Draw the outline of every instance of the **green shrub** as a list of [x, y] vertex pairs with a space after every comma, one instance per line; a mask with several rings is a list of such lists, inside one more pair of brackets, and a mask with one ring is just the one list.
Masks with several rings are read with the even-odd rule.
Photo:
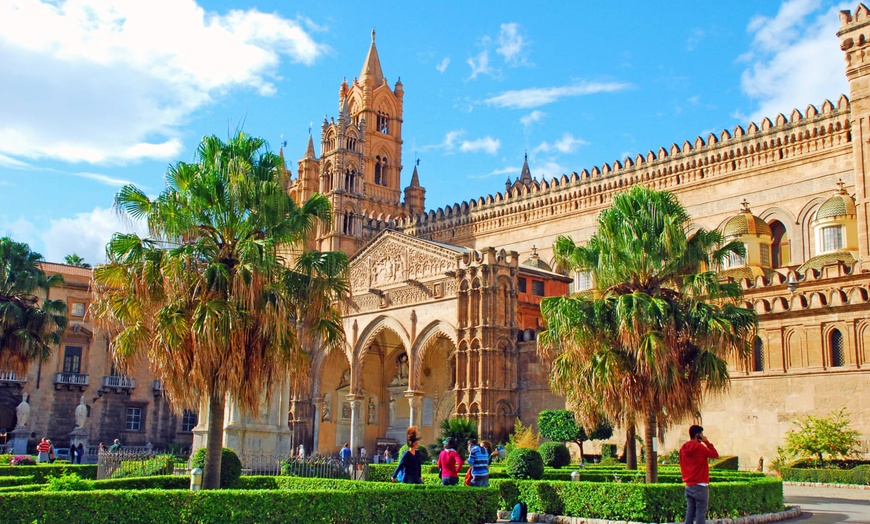
[[[507, 510], [520, 501], [527, 503], [529, 512], [558, 514], [577, 517], [640, 522], [682, 522], [685, 512], [684, 486], [680, 483], [663, 484], [596, 482], [558, 482], [503, 480], [491, 480], [490, 485], [499, 491], [500, 498], [499, 509]], [[711, 484], [708, 517], [714, 519], [779, 511], [783, 510], [782, 482], [778, 479], [758, 477], [746, 481]]]
[[617, 444], [602, 444], [601, 449], [601, 453], [602, 461], [608, 458], [617, 458], [618, 448]]
[[[233, 485], [241, 475], [242, 466], [240, 460], [237, 455], [232, 449], [226, 448], [222, 448], [220, 483], [221, 488], [226, 488]], [[191, 464], [192, 468], [200, 468], [204, 470], [205, 466], [206, 448], [200, 448], [191, 456]]]
[[17, 486], [22, 485], [31, 484], [35, 483], [35, 477], [32, 475], [21, 475], [23, 476], [18, 476], [0, 477], [0, 487], [13, 486]]
[[93, 489], [92, 482], [83, 479], [75, 473], [69, 473], [54, 477], [49, 477], [42, 490], [49, 492], [70, 491], [88, 491]]
[[[357, 489], [327, 490], [314, 488], [290, 490], [207, 490], [193, 493], [188, 490], [117, 490], [57, 493], [9, 493], [0, 498], [0, 514], [6, 522], [71, 522], [69, 515], [86, 515], [88, 524], [148, 524], [156, 522], [170, 522], [184, 524], [211, 522], [238, 524], [254, 522], [267, 524], [291, 522], [322, 523], [379, 522], [426, 524], [481, 524], [494, 521], [498, 505], [499, 492], [492, 489], [461, 489], [437, 486], [418, 486], [331, 480], [351, 484]], [[309, 482], [320, 480], [285, 477], [292, 480]]]
[[97, 464], [80, 465], [66, 464], [61, 465], [47, 464], [41, 464], [36, 467], [29, 467], [25, 468], [14, 466], [0, 466], [0, 477], [9, 476], [33, 476], [35, 484], [41, 484], [45, 482], [48, 477], [61, 475], [74, 472], [84, 479], [96, 479], [97, 473]]
[[0, 465], [7, 466], [5, 465], [10, 465], [11, 459], [12, 461], [13, 456], [9, 454], [0, 454]]
[[604, 466], [614, 466], [623, 465], [616, 458], [611, 456], [612, 457], [607, 457], [602, 459], [599, 465]]
[[508, 476], [514, 479], [522, 480], [527, 479], [538, 480], [542, 478], [544, 473], [544, 466], [542, 457], [537, 451], [525, 448], [516, 448], [507, 455], [505, 469]]
[[176, 457], [167, 453], [162, 455], [156, 455], [147, 459], [125, 460], [120, 463], [120, 467], [111, 474], [112, 478], [136, 477], [171, 474], [174, 470]]
[[546, 442], [541, 445], [538, 450], [542, 458], [544, 465], [555, 468], [560, 468], [569, 465], [571, 461], [570, 453], [567, 446], [559, 442]]
[[739, 468], [739, 461], [737, 456], [721, 456], [717, 459], [715, 459], [710, 462], [709, 466], [711, 469], [730, 470], [737, 471]]
[[870, 484], [870, 465], [860, 465], [851, 469], [809, 468], [780, 467], [780, 473], [783, 481], [824, 483], [841, 484], [852, 484], [865, 485]]

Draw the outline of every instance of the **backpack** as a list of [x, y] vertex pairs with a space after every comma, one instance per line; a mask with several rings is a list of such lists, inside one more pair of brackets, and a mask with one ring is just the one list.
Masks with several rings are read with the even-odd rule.
[[510, 514], [510, 522], [527, 522], [527, 507], [526, 503], [522, 502], [518, 502], [513, 508]]

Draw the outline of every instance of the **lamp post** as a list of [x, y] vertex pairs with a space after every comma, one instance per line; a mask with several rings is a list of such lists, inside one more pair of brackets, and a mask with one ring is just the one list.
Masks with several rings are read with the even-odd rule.
[[195, 468], [191, 470], [191, 477], [190, 490], [194, 492], [199, 491], [201, 487], [202, 483], [202, 479], [203, 471], [201, 468]]

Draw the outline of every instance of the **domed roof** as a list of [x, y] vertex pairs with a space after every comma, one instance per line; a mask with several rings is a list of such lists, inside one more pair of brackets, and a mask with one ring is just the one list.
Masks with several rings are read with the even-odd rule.
[[752, 214], [748, 206], [748, 202], [743, 201], [744, 208], [741, 212], [727, 221], [723, 229], [723, 233], [725, 237], [730, 237], [748, 234], [772, 236], [770, 226], [762, 219]]
[[811, 269], [820, 270], [823, 266], [841, 263], [848, 267], [852, 266], [856, 259], [851, 252], [845, 250], [835, 251], [836, 252], [827, 253], [813, 257], [802, 265], [797, 270], [798, 273], [804, 273]]
[[856, 215], [856, 207], [854, 202], [850, 195], [844, 190], [842, 180], [839, 184], [839, 190], [831, 197], [822, 204], [816, 216], [816, 220], [828, 218]]
[[522, 262], [522, 265], [552, 272], [552, 269], [547, 263], [540, 259], [536, 247], [533, 246], [532, 250], [532, 254], [530, 258]]

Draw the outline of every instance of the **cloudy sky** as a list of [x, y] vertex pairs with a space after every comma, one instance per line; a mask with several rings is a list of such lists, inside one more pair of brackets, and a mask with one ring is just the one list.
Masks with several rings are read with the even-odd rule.
[[285, 154], [294, 173], [312, 125], [316, 144], [323, 117], [337, 115], [339, 83], [359, 75], [374, 28], [384, 73], [391, 85], [401, 77], [405, 89], [403, 186], [407, 184], [416, 158], [429, 209], [503, 191], [505, 179], [518, 177], [526, 151], [534, 177], [547, 179], [734, 127], [836, 98], [847, 90], [837, 38], [838, 10], [857, 6], [814, 0], [700, 3], [693, 1], [629, 1], [611, 5], [589, 1], [471, 3], [448, 2], [392, 3], [385, 11], [348, 1], [321, 2], [149, 0], [3, 0], [0, 9], [0, 235], [26, 242], [52, 262], [73, 251], [95, 263], [103, 261], [103, 247], [113, 232], [129, 228], [112, 210], [113, 194], [130, 182], [155, 195], [161, 190], [166, 166], [179, 160], [190, 161], [202, 136], [212, 134], [225, 138], [236, 128], [267, 139], [275, 151], [286, 141]]

